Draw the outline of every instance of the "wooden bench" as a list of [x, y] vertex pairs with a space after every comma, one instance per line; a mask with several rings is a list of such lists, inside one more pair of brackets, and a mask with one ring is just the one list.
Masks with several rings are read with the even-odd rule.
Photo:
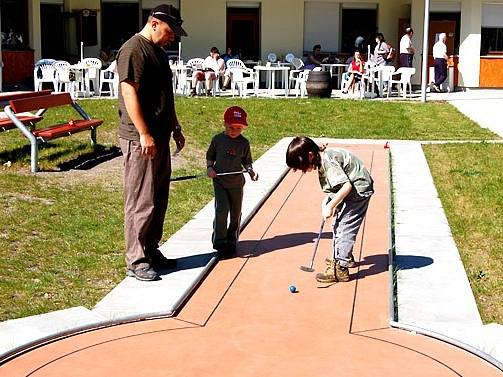
[[[13, 100], [50, 95], [52, 90], [43, 90], [36, 92], [8, 92], [0, 93], [0, 105], [4, 106], [9, 103], [9, 101]], [[30, 127], [34, 127], [36, 123], [43, 119], [42, 116], [28, 112], [17, 114], [17, 118], [24, 124]], [[15, 125], [12, 121], [4, 112], [0, 112], [0, 132], [6, 131], [17, 127]]]
[[[82, 107], [73, 101], [69, 93], [63, 93], [59, 94], [45, 95], [35, 97], [21, 98], [9, 101], [9, 105], [5, 107], [5, 112], [14, 125], [21, 130], [24, 135], [30, 140], [31, 146], [31, 171], [35, 173], [38, 169], [38, 144], [43, 143], [56, 138], [67, 136], [80, 132], [90, 130], [91, 132], [91, 142], [93, 146], [96, 145], [96, 128], [102, 124], [104, 120], [98, 119], [91, 119], [89, 115], [84, 111]], [[71, 105], [82, 118], [77, 120], [70, 120], [63, 123], [56, 124], [46, 128], [40, 129], [30, 129], [23, 123], [21, 114], [32, 111], [37, 110], [40, 117], [48, 108]]]

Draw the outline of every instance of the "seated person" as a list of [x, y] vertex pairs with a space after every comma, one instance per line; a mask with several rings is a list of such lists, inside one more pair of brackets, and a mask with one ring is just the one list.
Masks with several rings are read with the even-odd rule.
[[221, 57], [224, 61], [224, 62], [227, 67], [227, 61], [231, 59], [240, 59], [239, 54], [234, 54], [232, 53], [232, 49], [229, 47], [227, 47], [226, 52], [225, 54], [221, 55]]
[[231, 76], [232, 76], [230, 70], [227, 66], [227, 64], [228, 60], [233, 59], [240, 59], [240, 58], [239, 54], [234, 54], [233, 55], [232, 50], [229, 46], [226, 51], [226, 54], [225, 54], [220, 57], [224, 60], [226, 68], [224, 75], [224, 82], [222, 88], [223, 92], [224, 91], [229, 88], [230, 88]]
[[224, 61], [220, 56], [219, 51], [216, 47], [212, 47], [209, 55], [204, 61], [201, 69], [195, 71], [192, 76], [192, 87], [191, 96], [196, 96], [196, 92], [197, 82], [202, 81], [206, 81], [206, 95], [210, 96], [212, 91], [213, 83], [223, 74], [225, 70], [225, 66]]
[[355, 84], [360, 81], [362, 76], [364, 72], [365, 63], [361, 56], [360, 51], [356, 50], [354, 54], [353, 59], [350, 64], [348, 68], [347, 76], [347, 80], [343, 83], [342, 92], [347, 94], [350, 88], [354, 94]]
[[313, 51], [312, 53], [308, 55], [306, 63], [304, 68], [310, 70], [312, 70], [317, 67], [320, 67], [322, 63], [321, 49], [321, 45], [317, 44], [313, 47]]

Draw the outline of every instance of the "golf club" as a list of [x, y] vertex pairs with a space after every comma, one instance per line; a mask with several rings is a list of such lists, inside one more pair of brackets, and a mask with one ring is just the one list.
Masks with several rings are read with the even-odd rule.
[[[176, 177], [171, 179], [171, 182], [182, 181], [191, 179], [195, 179], [207, 177], [207, 174], [201, 174], [197, 175], [192, 175]], [[248, 172], [245, 170], [241, 170], [243, 171], [238, 171], [221, 173], [217, 173], [217, 176], [224, 176], [229, 175], [242, 174]]]
[[323, 216], [322, 219], [321, 223], [318, 237], [315, 244], [314, 250], [309, 267], [305, 266], [300, 266], [300, 270], [307, 272], [314, 272], [314, 270], [313, 266], [317, 251], [318, 247], [322, 234], [325, 222], [325, 218]]

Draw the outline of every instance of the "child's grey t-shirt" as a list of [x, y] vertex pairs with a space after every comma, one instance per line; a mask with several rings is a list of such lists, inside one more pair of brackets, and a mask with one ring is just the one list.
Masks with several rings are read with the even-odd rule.
[[374, 193], [373, 184], [373, 179], [361, 160], [347, 150], [339, 148], [331, 148], [325, 150], [322, 155], [322, 165], [318, 172], [320, 184], [322, 189], [325, 193], [337, 193], [344, 183], [350, 181], [357, 194], [362, 197], [368, 197]]
[[[245, 137], [241, 135], [236, 138], [229, 138], [224, 132], [214, 136], [211, 142], [206, 155], [206, 159], [210, 161], [214, 161], [214, 168], [217, 173], [222, 173], [240, 171], [244, 167], [248, 169], [252, 164], [252, 159], [249, 142]], [[226, 188], [233, 188], [242, 187], [245, 182], [243, 174], [235, 174], [233, 175], [220, 176], [214, 179], [219, 184]]]

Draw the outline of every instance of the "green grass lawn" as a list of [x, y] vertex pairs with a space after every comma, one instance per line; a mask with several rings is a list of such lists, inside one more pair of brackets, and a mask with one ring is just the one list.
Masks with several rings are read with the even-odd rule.
[[[29, 150], [27, 142], [16, 129], [0, 135], [0, 320], [41, 313], [71, 306], [82, 305], [90, 308], [124, 277], [122, 187], [120, 174], [107, 172], [84, 174], [61, 172], [29, 174]], [[204, 154], [211, 137], [222, 130], [222, 115], [226, 107], [232, 104], [242, 105], [248, 112], [250, 125], [245, 133], [251, 142], [255, 159], [283, 137], [301, 134], [342, 138], [417, 139], [439, 140], [444, 139], [495, 139], [495, 134], [480, 128], [449, 105], [438, 103], [427, 103], [323, 100], [207, 99], [178, 98], [177, 112], [186, 134], [187, 146], [183, 154], [184, 163], [174, 172], [174, 176], [204, 172]], [[164, 236], [165, 240], [178, 229], [212, 197], [211, 181], [202, 180], [173, 183]], [[56, 171], [83, 156], [93, 155], [87, 132], [54, 141], [40, 150], [40, 168], [45, 171]], [[93, 117], [104, 119], [104, 124], [98, 130], [98, 141], [101, 145], [100, 154], [117, 148], [117, 102], [112, 100], [87, 100], [80, 103]], [[76, 117], [71, 111], [50, 109], [40, 127]]]
[[426, 145], [424, 149], [445, 211], [463, 262], [484, 323], [492, 322], [503, 323], [503, 145], [481, 144], [473, 145], [469, 144], [451, 145]]

